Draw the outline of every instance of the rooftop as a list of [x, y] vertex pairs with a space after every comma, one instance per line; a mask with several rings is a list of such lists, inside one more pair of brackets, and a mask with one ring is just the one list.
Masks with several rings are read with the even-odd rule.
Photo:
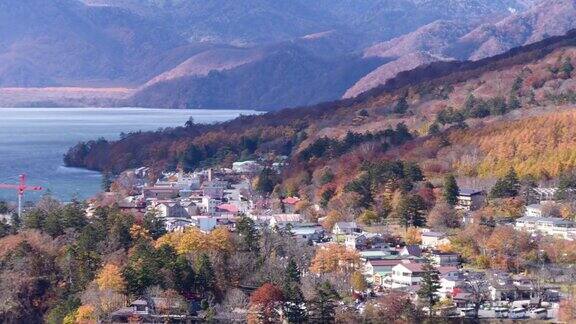
[[429, 237], [438, 237], [440, 238], [446, 236], [446, 234], [445, 233], [430, 231], [426, 232], [424, 232], [420, 235], [424, 236]]
[[464, 196], [469, 196], [477, 194], [482, 194], [483, 192], [482, 190], [474, 189], [460, 189], [459, 191], [459, 195]]
[[288, 197], [282, 200], [282, 202], [286, 204], [292, 205], [297, 203], [301, 201], [300, 200], [298, 197]]
[[403, 262], [402, 261], [401, 259], [378, 259], [374, 260], [369, 260], [368, 263], [369, 263], [373, 266], [389, 266], [393, 267]]
[[278, 214], [271, 216], [278, 222], [300, 222], [302, 219], [301, 215], [299, 214]]
[[356, 222], [338, 222], [334, 225], [341, 229], [353, 229], [357, 228], [357, 226]]
[[566, 225], [574, 226], [576, 223], [572, 221], [566, 220], [561, 218], [549, 217], [524, 216], [517, 219], [516, 222], [530, 222], [544, 224], [550, 224], [555, 226]]
[[400, 263], [396, 265], [398, 266], [402, 266], [411, 271], [412, 272], [423, 272], [423, 265], [425, 264], [419, 263]]

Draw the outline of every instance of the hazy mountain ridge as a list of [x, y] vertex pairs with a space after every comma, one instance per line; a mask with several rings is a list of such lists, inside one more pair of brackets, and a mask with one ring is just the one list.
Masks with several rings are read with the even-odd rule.
[[320, 57], [301, 47], [293, 45], [287, 45], [268, 53], [257, 60], [241, 65], [233, 69], [209, 72], [206, 76], [192, 75], [150, 84], [139, 91], [129, 100], [133, 105], [151, 107], [202, 108], [252, 108], [271, 110], [292, 106], [302, 106], [332, 100], [340, 95], [357, 80], [372, 69], [381, 64], [382, 59], [364, 59], [357, 55], [333, 59]]
[[[479, 24], [480, 21], [437, 21], [422, 27], [413, 32], [388, 41], [376, 44], [364, 50], [364, 55], [368, 57], [373, 56], [398, 58], [423, 52], [448, 59], [469, 60], [476, 60], [500, 54], [516, 47], [536, 42], [551, 36], [559, 36], [576, 27], [576, 0], [546, 0], [526, 3], [527, 6], [532, 5], [526, 11], [515, 13], [493, 23], [485, 23]], [[385, 65], [380, 67], [361, 80], [345, 93], [345, 97], [354, 96], [379, 84], [383, 84], [395, 73], [401, 72], [395, 67], [402, 64], [398, 62], [397, 64], [387, 63], [394, 69], [387, 69]], [[405, 64], [404, 70], [414, 69], [414, 64]], [[423, 64], [430, 63], [424, 60]]]
[[[56, 0], [52, 1], [24, 0], [16, 2], [3, 0], [0, 4], [0, 64], [4, 73], [0, 74], [0, 86], [10, 86], [67, 85], [86, 82], [93, 80], [136, 82], [141, 78], [155, 72], [151, 67], [168, 51], [176, 48], [190, 46], [179, 37], [169, 33], [160, 26], [149, 22], [125, 10], [114, 8], [102, 8], [88, 7], [74, 0]], [[20, 77], [12, 73], [12, 71], [20, 71]]]
[[[332, 0], [279, 2], [270, 0], [235, 1], [221, 0], [208, 1], [154, 0], [57, 0], [53, 1], [23, 0], [16, 3], [0, 0], [0, 41], [0, 87], [50, 87], [57, 86], [138, 88], [132, 100], [118, 100], [117, 105], [140, 104], [155, 105], [159, 107], [204, 107], [208, 104], [222, 103], [227, 107], [247, 106], [270, 109], [310, 104], [356, 94], [383, 82], [400, 70], [401, 61], [376, 69], [373, 59], [362, 59], [362, 50], [376, 41], [386, 41], [398, 36], [395, 40], [389, 41], [381, 62], [408, 54], [427, 63], [438, 57], [443, 60], [443, 49], [449, 48], [456, 38], [474, 26], [524, 10], [534, 1], [500, 0], [451, 0], [447, 1], [413, 0]], [[275, 68], [289, 73], [284, 81]], [[405, 65], [405, 69], [417, 66], [418, 59]], [[300, 48], [294, 57], [291, 47]]]
[[489, 25], [482, 25], [461, 38], [453, 47], [446, 51], [456, 57], [475, 60], [496, 55], [513, 48], [535, 42], [551, 36], [559, 36], [576, 27], [576, 0], [546, 0], [525, 12], [505, 18], [497, 23]]
[[338, 29], [348, 32], [354, 32], [366, 42], [386, 40], [398, 36], [439, 19], [460, 17], [464, 19], [484, 17], [495, 14], [503, 16], [508, 14], [510, 10], [524, 10], [530, 4], [525, 1], [513, 0], [445, 0], [441, 1], [419, 0], [324, 0], [310, 1], [300, 0], [284, 1], [262, 0], [239, 1], [217, 0], [210, 1], [150, 0], [83, 0], [91, 5], [102, 5], [123, 7], [171, 26], [190, 40], [245, 44], [282, 41], [325, 30]]

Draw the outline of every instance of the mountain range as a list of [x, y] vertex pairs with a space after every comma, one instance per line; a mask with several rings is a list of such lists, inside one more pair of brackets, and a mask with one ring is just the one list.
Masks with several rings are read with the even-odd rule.
[[[550, 36], [563, 34], [574, 27], [573, 19], [575, 7], [573, 0], [357, 0], [282, 1], [262, 0], [239, 1], [219, 0], [202, 1], [166, 0], [23, 0], [16, 2], [0, 0], [0, 86], [10, 91], [0, 90], [0, 105], [25, 105], [42, 103], [48, 105], [105, 105], [180, 108], [251, 108], [271, 110], [287, 107], [310, 105], [343, 97], [352, 97], [384, 83], [399, 72], [436, 61], [475, 60], [494, 55]], [[30, 93], [29, 88], [39, 88], [24, 102], [14, 101], [14, 92]], [[98, 88], [99, 98], [86, 96], [90, 88]], [[58, 97], [58, 87], [66, 90], [66, 96]], [[77, 94], [71, 96], [71, 88], [78, 88]]]
[[[289, 167], [283, 175], [285, 184], [297, 188], [308, 185], [328, 167], [338, 177], [336, 191], [341, 192], [368, 164], [401, 159], [418, 163], [427, 177], [434, 178], [450, 173], [475, 179], [492, 179], [506, 174], [512, 166], [521, 175], [543, 180], [555, 177], [564, 169], [576, 166], [573, 150], [575, 143], [573, 124], [576, 99], [576, 30], [565, 35], [552, 37], [477, 61], [440, 61], [399, 73], [386, 83], [352, 98], [306, 107], [292, 108], [255, 116], [243, 116], [228, 122], [212, 125], [193, 124], [154, 132], [133, 133], [118, 141], [97, 140], [79, 144], [68, 151], [65, 160], [67, 165], [117, 173], [129, 168], [148, 166], [161, 170], [222, 164], [254, 156], [282, 155], [289, 156]], [[309, 196], [320, 197], [325, 187], [318, 184]]]

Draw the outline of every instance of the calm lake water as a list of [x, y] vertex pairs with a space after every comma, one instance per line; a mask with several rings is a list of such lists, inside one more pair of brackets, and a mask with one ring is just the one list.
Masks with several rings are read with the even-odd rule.
[[[117, 139], [121, 132], [144, 130], [155, 130], [159, 128], [178, 126], [182, 125], [192, 116], [197, 123], [208, 123], [229, 120], [241, 114], [254, 114], [256, 111], [224, 110], [172, 110], [129, 108], [0, 108], [0, 183], [17, 183], [19, 173], [27, 173], [29, 184], [42, 186], [56, 197], [65, 201], [76, 195], [80, 198], [86, 198], [100, 191], [101, 177], [100, 173], [74, 168], [67, 168], [63, 166], [62, 158], [67, 149], [78, 142], [103, 137], [107, 139]], [[15, 201], [17, 197], [15, 192], [0, 189], [0, 199]], [[41, 193], [26, 194], [25, 200], [37, 200]]]

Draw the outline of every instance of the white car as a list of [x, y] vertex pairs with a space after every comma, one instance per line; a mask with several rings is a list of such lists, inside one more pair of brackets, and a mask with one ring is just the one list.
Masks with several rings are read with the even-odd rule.
[[547, 309], [543, 308], [536, 308], [538, 309], [531, 310], [530, 313], [530, 318], [534, 319], [538, 319], [543, 320], [547, 318], [548, 317], [548, 313]]
[[518, 307], [511, 309], [509, 312], [509, 318], [512, 319], [521, 319], [526, 317], [526, 309], [522, 307]]

